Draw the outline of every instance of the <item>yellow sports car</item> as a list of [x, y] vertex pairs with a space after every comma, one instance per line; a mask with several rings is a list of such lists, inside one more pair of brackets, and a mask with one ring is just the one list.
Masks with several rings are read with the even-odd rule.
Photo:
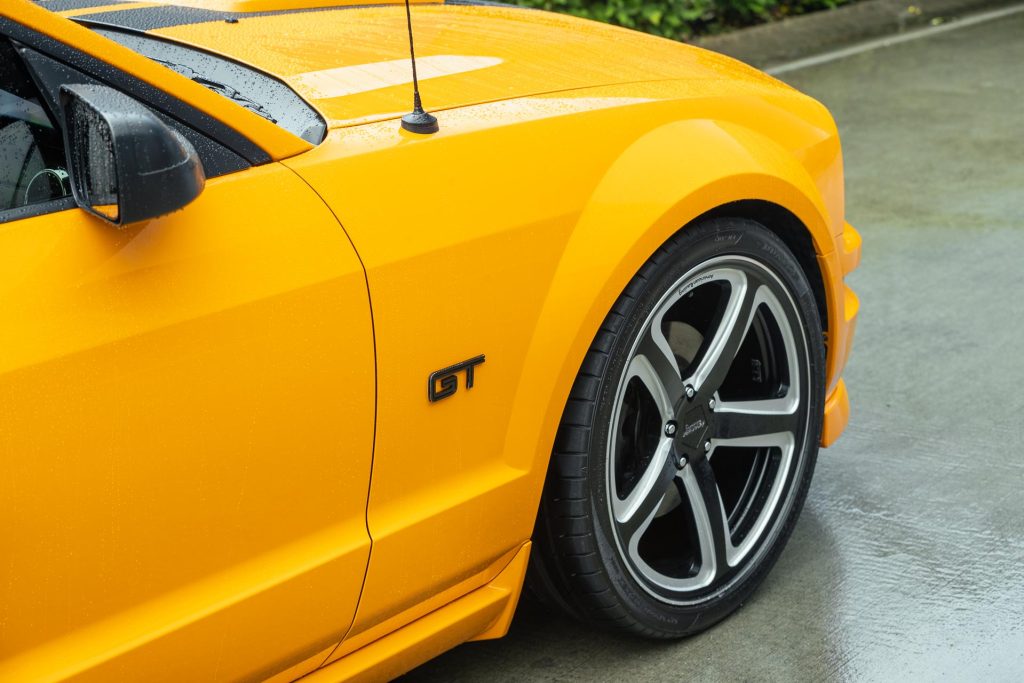
[[859, 303], [843, 279], [860, 261], [860, 237], [844, 220], [842, 161], [835, 125], [823, 106], [772, 78], [718, 54], [575, 18], [474, 0], [398, 4], [353, 0], [325, 8], [320, 0], [2, 0], [0, 21], [0, 681], [348, 680], [390, 678], [461, 642], [504, 635], [525, 582], [538, 598], [587, 622], [659, 639], [694, 634], [726, 616], [751, 594], [778, 558], [801, 510], [818, 453], [843, 431], [850, 408], [842, 379]]

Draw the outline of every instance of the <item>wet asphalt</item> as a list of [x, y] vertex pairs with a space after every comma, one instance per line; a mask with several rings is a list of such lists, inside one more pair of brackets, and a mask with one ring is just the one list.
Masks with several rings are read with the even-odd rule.
[[484, 680], [489, 681], [809, 681], [1024, 680], [1024, 302], [1024, 13], [783, 74], [782, 78], [825, 103], [835, 115], [843, 137], [847, 176], [847, 216], [864, 236], [863, 265], [849, 280], [863, 301], [854, 352], [845, 374], [853, 405], [851, 424], [839, 443], [821, 453], [806, 507], [783, 556], [754, 597], [731, 617], [702, 635], [672, 643], [652, 643], [592, 630], [523, 601], [506, 639], [463, 645], [410, 673], [408, 681]]

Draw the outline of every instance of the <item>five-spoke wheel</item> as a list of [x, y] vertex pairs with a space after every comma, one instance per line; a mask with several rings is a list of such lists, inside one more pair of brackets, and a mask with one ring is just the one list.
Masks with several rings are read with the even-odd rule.
[[794, 467], [793, 450], [808, 418], [800, 389], [806, 382], [806, 339], [793, 305], [780, 281], [763, 265], [747, 258], [722, 256], [700, 265], [675, 282], [644, 322], [621, 379], [613, 409], [607, 463], [609, 498], [616, 540], [635, 578], [654, 595], [673, 601], [691, 600], [735, 571], [766, 532]]
[[762, 226], [746, 220], [716, 219], [681, 232], [646, 264], [617, 303], [588, 354], [563, 419], [535, 536], [537, 551], [531, 581], [535, 591], [576, 615], [594, 618], [649, 635], [668, 637], [699, 631], [731, 611], [760, 581], [778, 555], [799, 511], [813, 468], [822, 413], [824, 349], [815, 299], [804, 271], [782, 241]]

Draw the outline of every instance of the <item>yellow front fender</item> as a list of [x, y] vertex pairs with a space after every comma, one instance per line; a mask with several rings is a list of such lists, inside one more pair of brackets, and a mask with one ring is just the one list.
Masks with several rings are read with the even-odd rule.
[[[647, 133], [622, 153], [597, 186], [570, 237], [553, 278], [522, 371], [523, 380], [514, 404], [505, 450], [522, 469], [545, 469], [559, 419], [583, 358], [600, 325], [627, 283], [656, 249], [681, 228], [714, 208], [744, 200], [759, 200], [785, 208], [801, 221], [810, 233], [826, 287], [831, 329], [842, 314], [840, 270], [829, 228], [830, 221], [815, 182], [791, 154], [763, 135], [733, 123], [705, 120], [671, 122]], [[841, 369], [831, 352], [828, 367], [830, 392]], [[538, 420], [538, 396], [549, 399]]]
[[[439, 606], [421, 598], [479, 587], [500, 570], [501, 558], [530, 538], [555, 434], [571, 385], [598, 327], [632, 276], [669, 236], [709, 210], [741, 200], [758, 200], [783, 207], [809, 229], [830, 303], [842, 300], [832, 233], [837, 220], [818, 186], [832, 187], [808, 169], [837, 169], [838, 149], [833, 128], [805, 123], [784, 133], [785, 147], [754, 128], [799, 119], [763, 101], [748, 109], [641, 98], [624, 86], [490, 104], [445, 112], [436, 136], [402, 133], [394, 121], [332, 132], [321, 147], [286, 162], [330, 204], [360, 255], [366, 270], [373, 310], [379, 395], [368, 523], [374, 546], [356, 620], [348, 639], [331, 657], [340, 657], [374, 638], [384, 626], [396, 628]], [[475, 371], [476, 383], [436, 403], [429, 401], [425, 385], [431, 372], [479, 355], [487, 358]], [[686, 118], [688, 111], [714, 106], [723, 119]], [[800, 163], [800, 152], [812, 148], [816, 164]]]

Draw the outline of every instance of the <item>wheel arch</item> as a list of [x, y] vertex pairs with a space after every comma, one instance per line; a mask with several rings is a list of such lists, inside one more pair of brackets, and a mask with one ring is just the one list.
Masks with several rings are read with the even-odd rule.
[[798, 217], [784, 207], [770, 202], [759, 200], [741, 200], [720, 206], [697, 218], [691, 224], [706, 218], [723, 217], [744, 218], [758, 222], [781, 239], [795, 256], [810, 284], [815, 298], [823, 329], [827, 336], [829, 311], [827, 292], [824, 282], [819, 256], [807, 228]]
[[835, 260], [832, 224], [818, 186], [794, 155], [770, 139], [746, 127], [719, 121], [703, 119], [672, 122], [648, 132], [623, 151], [598, 183], [567, 242], [534, 331], [513, 405], [505, 445], [506, 461], [533, 474], [534, 486], [527, 504], [537, 508], [558, 426], [571, 388], [590, 345], [613, 303], [645, 261], [677, 232], [708, 216], [723, 215], [751, 218], [766, 225], [794, 251], [816, 290], [823, 326], [836, 315], [834, 303], [841, 287], [839, 265]]

